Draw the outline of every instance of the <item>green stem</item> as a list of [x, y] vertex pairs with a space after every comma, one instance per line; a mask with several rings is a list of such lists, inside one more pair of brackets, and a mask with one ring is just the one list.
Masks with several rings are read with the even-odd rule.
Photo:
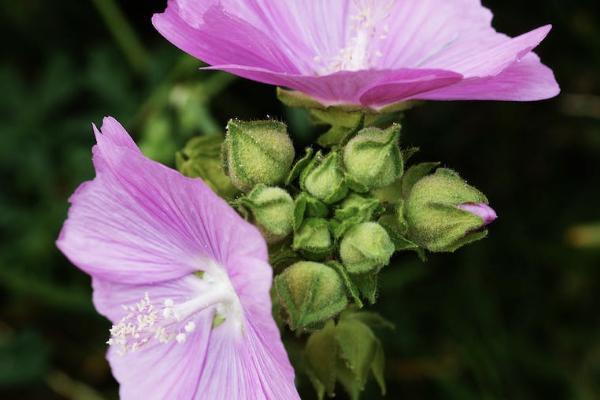
[[120, 47], [134, 70], [141, 74], [145, 73], [150, 59], [146, 50], [133, 29], [125, 17], [122, 11], [114, 0], [91, 0], [103, 19], [108, 29]]
[[172, 83], [184, 74], [199, 65], [198, 61], [186, 55], [183, 55], [159, 85], [155, 87], [129, 123], [128, 126], [135, 127], [139, 124], [150, 114], [155, 110], [161, 108], [167, 103], [169, 93], [172, 87]]

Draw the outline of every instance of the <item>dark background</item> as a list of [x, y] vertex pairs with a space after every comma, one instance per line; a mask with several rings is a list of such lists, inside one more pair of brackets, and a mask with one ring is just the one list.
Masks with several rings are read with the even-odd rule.
[[[442, 160], [487, 194], [500, 216], [489, 238], [450, 255], [435, 255], [424, 265], [411, 255], [401, 257], [384, 271], [378, 311], [397, 325], [394, 332], [382, 332], [387, 358], [388, 399], [600, 399], [599, 281], [600, 244], [600, 193], [600, 2], [593, 0], [485, 0], [496, 16], [494, 27], [513, 36], [550, 22], [555, 28], [537, 51], [545, 63], [553, 68], [563, 91], [556, 99], [535, 103], [463, 102], [427, 104], [408, 113], [404, 121], [404, 143], [422, 148], [418, 161]], [[149, 24], [152, 13], [163, 9], [166, 1], [46, 0], [0, 0], [1, 61], [0, 66], [0, 399], [116, 399], [117, 387], [103, 358], [110, 324], [93, 311], [88, 277], [71, 266], [55, 248], [54, 241], [66, 215], [68, 195], [83, 181], [93, 177], [89, 153], [93, 142], [90, 125], [111, 114], [123, 122], [148, 155], [170, 164], [174, 153], [190, 136], [220, 129], [230, 117], [288, 119], [300, 146], [314, 134], [302, 113], [284, 109], [275, 99], [274, 88], [217, 73], [197, 72], [198, 63], [186, 57], [160, 37]], [[373, 384], [365, 398], [379, 398]]]

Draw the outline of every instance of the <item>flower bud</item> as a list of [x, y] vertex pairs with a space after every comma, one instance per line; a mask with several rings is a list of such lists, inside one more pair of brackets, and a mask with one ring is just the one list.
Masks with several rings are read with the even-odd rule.
[[284, 181], [290, 170], [295, 154], [292, 142], [287, 133], [286, 125], [277, 121], [254, 121], [248, 122], [236, 120], [230, 120], [227, 126], [227, 136], [224, 144], [223, 155], [227, 173], [235, 186], [243, 191], [247, 191], [257, 184], [275, 185]]
[[344, 198], [348, 192], [339, 154], [333, 151], [324, 157], [319, 152], [301, 174], [300, 181], [302, 189], [306, 191], [313, 196], [327, 204], [332, 204]]
[[368, 189], [379, 188], [393, 183], [403, 172], [403, 162], [398, 142], [400, 131], [400, 125], [396, 124], [385, 130], [371, 127], [362, 130], [348, 142], [344, 149], [344, 163], [348, 176], [352, 182]]
[[329, 225], [327, 220], [320, 218], [307, 218], [302, 224], [298, 230], [294, 235], [293, 245], [293, 249], [299, 252], [307, 258], [313, 260], [321, 260], [327, 257], [332, 251], [334, 245], [329, 229]]
[[340, 205], [334, 212], [334, 218], [331, 222], [332, 230], [336, 238], [340, 238], [348, 229], [355, 225], [365, 222], [373, 221], [383, 210], [383, 208], [378, 200], [372, 197], [361, 196], [352, 192]]
[[294, 222], [294, 228], [295, 230], [299, 229], [305, 218], [315, 217], [320, 218], [324, 218], [328, 216], [329, 210], [326, 204], [305, 192], [301, 192], [295, 199]]
[[262, 232], [268, 243], [275, 243], [281, 240], [291, 233], [293, 224], [294, 202], [291, 196], [283, 189], [276, 187], [268, 187], [264, 185], [257, 185], [247, 196], [239, 200], [240, 204], [251, 212], [255, 224]]
[[193, 178], [200, 178], [218, 194], [227, 199], [233, 198], [238, 191], [232, 184], [230, 179], [226, 175], [224, 171], [220, 156], [223, 139], [222, 135], [209, 135], [195, 137], [188, 141], [184, 149], [176, 154], [176, 165], [178, 170], [184, 175]]
[[343, 281], [335, 270], [326, 265], [308, 261], [301, 261], [290, 266], [275, 278], [274, 284], [279, 300], [287, 312], [289, 319], [289, 324], [292, 329], [303, 328], [315, 328], [320, 326], [323, 322], [341, 312], [348, 304]]
[[455, 172], [448, 169], [440, 168], [433, 174], [420, 179], [412, 188], [406, 201], [404, 210], [406, 221], [409, 227], [408, 235], [411, 240], [433, 252], [452, 252], [466, 244], [484, 237], [488, 234], [483, 228], [497, 218], [496, 213], [488, 205], [488, 201], [484, 194], [468, 184]]
[[366, 222], [355, 226], [347, 231], [342, 240], [340, 247], [340, 257], [347, 270], [351, 273], [359, 274], [370, 272], [376, 272], [389, 263], [391, 257], [395, 250], [395, 247], [390, 238], [386, 230], [380, 225], [374, 222]]

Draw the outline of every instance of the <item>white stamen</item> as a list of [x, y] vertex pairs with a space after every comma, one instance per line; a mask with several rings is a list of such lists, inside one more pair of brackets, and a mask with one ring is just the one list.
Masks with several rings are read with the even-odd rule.
[[181, 343], [185, 342], [186, 338], [186, 335], [184, 333], [180, 333], [176, 335], [175, 340], [178, 342], [176, 343]]
[[[379, 49], [379, 42], [386, 39], [390, 30], [389, 24], [385, 23], [390, 15], [395, 0], [354, 0], [355, 14], [350, 17], [350, 36], [346, 41], [345, 47], [341, 48], [334, 57], [327, 57], [322, 66], [317, 69], [320, 74], [327, 74], [339, 71], [353, 71], [369, 69], [374, 67], [383, 55]], [[321, 64], [322, 55], [315, 55], [314, 62]]]
[[192, 321], [191, 321], [187, 323], [184, 328], [186, 332], [188, 332], [189, 333], [194, 331], [196, 326], [194, 322]]
[[205, 311], [212, 313], [207, 317], [212, 319], [215, 314], [223, 315], [224, 321], [230, 321], [229, 328], [241, 333], [243, 329], [243, 321], [241, 304], [226, 272], [219, 266], [211, 265], [212, 269], [211, 274], [205, 273], [202, 278], [192, 282], [196, 287], [191, 298], [179, 303], [170, 298], [165, 299], [162, 304], [152, 302], [149, 293], [144, 293], [144, 297], [137, 303], [130, 305], [122, 305], [125, 315], [114, 325], [110, 329], [111, 336], [106, 343], [110, 346], [116, 346], [118, 354], [122, 355], [139, 350], [152, 341], [162, 344], [171, 342], [184, 343], [188, 335], [196, 330], [196, 323], [191, 319], [196, 315]]

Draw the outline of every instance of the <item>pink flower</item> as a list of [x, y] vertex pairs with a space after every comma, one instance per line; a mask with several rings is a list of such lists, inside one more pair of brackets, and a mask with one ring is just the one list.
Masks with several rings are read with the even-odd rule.
[[267, 262], [267, 247], [259, 232], [242, 218], [200, 180], [187, 178], [175, 171], [144, 157], [121, 125], [112, 118], [106, 118], [100, 132], [94, 127], [97, 143], [93, 150], [93, 159], [97, 174], [95, 179], [80, 186], [70, 199], [72, 206], [56, 245], [78, 267], [92, 276], [95, 307], [113, 322], [107, 358], [120, 385], [120, 394], [122, 399], [298, 399], [293, 373], [271, 313], [270, 289], [273, 271]]
[[547, 25], [512, 39], [491, 27], [492, 13], [481, 5], [480, 0], [305, 0], [284, 1], [262, 0], [169, 0], [166, 12], [153, 16], [153, 22], [158, 31], [179, 48], [218, 69], [261, 82], [291, 88], [309, 95], [326, 105], [351, 104], [374, 108], [409, 99], [434, 100], [505, 100], [528, 101], [555, 97], [560, 91], [553, 74], [532, 51], [545, 37], [552, 27]]

